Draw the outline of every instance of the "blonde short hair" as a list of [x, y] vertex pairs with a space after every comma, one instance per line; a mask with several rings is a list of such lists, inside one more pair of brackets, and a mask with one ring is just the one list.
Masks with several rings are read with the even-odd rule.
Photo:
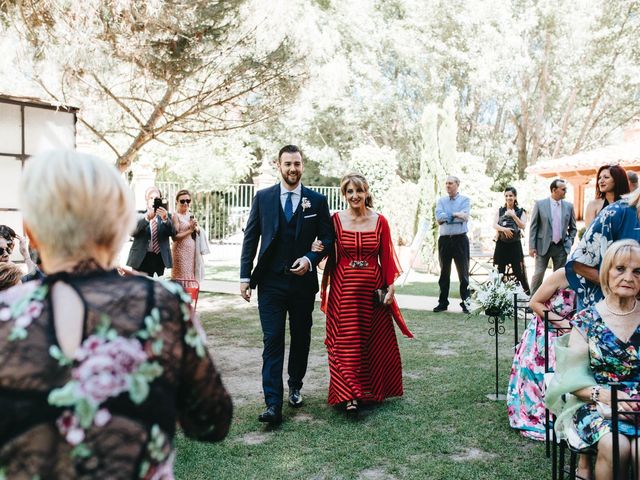
[[5, 290], [20, 283], [22, 278], [24, 274], [20, 267], [16, 265], [11, 262], [2, 262], [0, 265], [0, 291]]
[[91, 256], [92, 247], [104, 247], [115, 257], [134, 227], [135, 214], [132, 193], [114, 166], [94, 156], [67, 150], [56, 150], [37, 155], [27, 161], [23, 174], [20, 187], [24, 221], [45, 250], [55, 253], [56, 258], [84, 260]]
[[614, 242], [608, 247], [601, 263], [599, 274], [599, 279], [603, 293], [607, 296], [611, 294], [611, 290], [609, 286], [609, 271], [616, 265], [617, 261], [621, 256], [626, 258], [621, 262], [627, 263], [630, 257], [633, 255], [640, 257], [640, 245], [635, 239], [626, 239]]
[[343, 196], [346, 196], [346, 192], [348, 184], [351, 183], [353, 184], [355, 188], [360, 188], [364, 191], [366, 195], [365, 200], [365, 206], [373, 209], [373, 197], [369, 191], [369, 186], [368, 182], [364, 176], [360, 174], [356, 173], [349, 173], [344, 176], [341, 180], [340, 185], [340, 189]]

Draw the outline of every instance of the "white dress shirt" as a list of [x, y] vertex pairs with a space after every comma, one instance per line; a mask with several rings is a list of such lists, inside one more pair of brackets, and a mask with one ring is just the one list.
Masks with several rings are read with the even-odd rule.
[[284, 210], [288, 192], [293, 192], [291, 197], [293, 206], [293, 211], [294, 214], [300, 202], [301, 198], [301, 188], [302, 186], [300, 182], [297, 187], [292, 191], [285, 188], [285, 187], [281, 181], [280, 186], [280, 196], [281, 206], [284, 212]]

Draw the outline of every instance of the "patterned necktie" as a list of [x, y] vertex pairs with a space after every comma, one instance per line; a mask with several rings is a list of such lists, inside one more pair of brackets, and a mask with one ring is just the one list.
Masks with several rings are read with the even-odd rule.
[[153, 218], [150, 223], [151, 231], [151, 251], [154, 253], [159, 254], [160, 252], [160, 248], [158, 236], [157, 225], [157, 218]]
[[293, 216], [293, 207], [292, 198], [293, 192], [287, 192], [287, 198], [285, 202], [284, 209], [284, 214], [287, 221], [288, 222], [290, 222]]

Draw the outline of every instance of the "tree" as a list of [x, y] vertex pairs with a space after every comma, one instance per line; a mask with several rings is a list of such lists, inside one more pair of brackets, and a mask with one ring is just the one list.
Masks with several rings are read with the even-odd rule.
[[284, 33], [260, 17], [257, 3], [244, 0], [174, 2], [167, 0], [89, 0], [81, 2], [50, 0], [39, 2], [5, 0], [0, 10], [6, 25], [18, 32], [29, 45], [32, 56], [31, 75], [53, 101], [80, 107], [79, 122], [110, 149], [120, 170], [126, 170], [145, 146], [154, 140], [174, 145], [202, 135], [216, 135], [243, 128], [278, 114], [299, 86], [303, 70]]

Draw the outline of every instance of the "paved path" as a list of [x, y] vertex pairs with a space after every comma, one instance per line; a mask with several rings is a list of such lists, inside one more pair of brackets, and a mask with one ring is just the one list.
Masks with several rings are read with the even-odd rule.
[[[437, 297], [398, 294], [396, 296], [399, 306], [404, 309], [430, 311], [437, 305], [438, 301]], [[201, 292], [220, 293], [239, 295], [239, 283], [225, 281], [211, 280], [204, 280], [201, 285]], [[449, 311], [462, 313], [458, 299], [450, 299]]]

